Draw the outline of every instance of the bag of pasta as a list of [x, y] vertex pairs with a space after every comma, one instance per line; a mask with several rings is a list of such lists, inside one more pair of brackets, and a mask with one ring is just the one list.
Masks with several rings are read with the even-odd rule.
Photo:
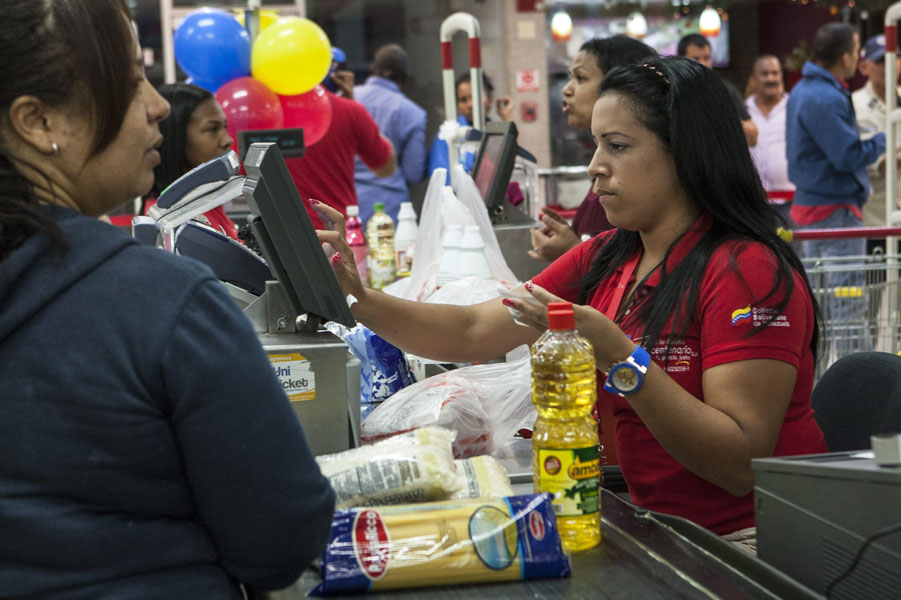
[[331, 535], [321, 561], [322, 583], [312, 590], [311, 595], [343, 594], [391, 589], [542, 578], [561, 578], [570, 575], [570, 564], [567, 554], [563, 552], [549, 493], [492, 499], [472, 499], [422, 504], [337, 510], [333, 517]]
[[476, 498], [494, 498], [514, 495], [507, 471], [500, 461], [490, 455], [483, 455], [454, 461], [461, 488], [453, 494], [452, 499]]
[[365, 506], [380, 504], [390, 504], [445, 499], [460, 489], [461, 484], [456, 475], [451, 446], [454, 433], [438, 427], [427, 427], [385, 439], [377, 443], [356, 448], [335, 454], [318, 456], [316, 460], [322, 472], [329, 480], [336, 493], [336, 507]]

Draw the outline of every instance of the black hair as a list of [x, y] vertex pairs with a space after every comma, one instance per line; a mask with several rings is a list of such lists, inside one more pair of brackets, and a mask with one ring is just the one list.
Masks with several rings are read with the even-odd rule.
[[841, 23], [829, 23], [820, 27], [815, 34], [811, 47], [811, 57], [814, 62], [828, 69], [835, 65], [843, 55], [853, 51], [853, 39], [857, 31], [853, 26]]
[[593, 38], [583, 43], [579, 50], [592, 54], [595, 58], [598, 67], [604, 75], [617, 66], [637, 63], [647, 58], [659, 56], [655, 50], [642, 42], [624, 35], [620, 34], [605, 38]]
[[[643, 65], [617, 67], [604, 77], [600, 93], [622, 95], [640, 122], [671, 151], [680, 185], [700, 211], [712, 217], [711, 229], [670, 272], [666, 261], [679, 239], [673, 242], [660, 265], [660, 281], [630, 312], [628, 318], [644, 323], [642, 346], [652, 349], [665, 333], [669, 335], [668, 347], [684, 335], [696, 312], [702, 278], [713, 253], [726, 242], [739, 242], [729, 259], [733, 269], [744, 242], [760, 242], [771, 250], [777, 273], [774, 285], [760, 301], [774, 301], [776, 310], [770, 321], [785, 310], [794, 287], [793, 271], [804, 274], [803, 267], [794, 250], [776, 234], [781, 221], [777, 213], [770, 207], [725, 86], [713, 71], [694, 61], [678, 57], [650, 59]], [[618, 229], [603, 246], [580, 281], [579, 303], [586, 303], [601, 281], [612, 275], [642, 244], [637, 232]], [[816, 324], [811, 347], [815, 357], [818, 350], [820, 314], [806, 278], [802, 278], [814, 305]], [[767, 322], [750, 331], [751, 335], [766, 326]], [[672, 317], [669, 331], [663, 331]]]
[[[17, 98], [28, 95], [36, 97], [48, 106], [74, 108], [86, 115], [91, 129], [86, 135], [92, 136], [92, 156], [102, 151], [116, 138], [137, 87], [136, 78], [132, 76], [136, 57], [128, 7], [123, 0], [5, 0], [0, 21], [0, 46], [3, 50], [0, 62], [0, 112], [3, 126], [9, 128], [9, 109]], [[65, 237], [53, 219], [41, 209], [31, 183], [20, 173], [14, 163], [25, 163], [4, 146], [0, 151], [0, 261], [34, 234], [47, 234], [57, 252], [67, 249]]]
[[372, 74], [392, 81], [402, 86], [406, 83], [408, 72], [408, 58], [405, 50], [397, 44], [389, 44], [379, 48], [376, 52], [371, 67]]
[[[494, 89], [495, 89], [491, 78], [483, 72], [482, 75], [482, 80], [485, 91], [489, 98], [493, 96]], [[470, 82], [471, 78], [471, 73], [468, 71], [458, 76], [455, 82], [455, 92], [461, 83]]]
[[169, 116], [160, 123], [160, 130], [164, 140], [159, 150], [161, 162], [154, 170], [154, 185], [149, 194], [158, 197], [163, 190], [189, 170], [184, 152], [187, 144], [187, 127], [194, 112], [201, 103], [214, 98], [212, 93], [195, 85], [184, 83], [162, 85], [157, 91], [169, 102], [171, 109]]
[[711, 45], [708, 39], [699, 33], [693, 33], [685, 36], [678, 41], [677, 51], [677, 55], [684, 57], [687, 52], [688, 46], [695, 46], [701, 48], [709, 47]]

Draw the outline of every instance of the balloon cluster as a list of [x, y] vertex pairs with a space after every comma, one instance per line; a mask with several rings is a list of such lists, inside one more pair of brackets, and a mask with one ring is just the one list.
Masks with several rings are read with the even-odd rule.
[[273, 11], [260, 11], [261, 32], [253, 43], [243, 24], [243, 13], [237, 16], [218, 9], [204, 8], [191, 13], [176, 30], [174, 41], [175, 58], [179, 66], [189, 77], [188, 82], [214, 92], [228, 119], [228, 129], [234, 140], [240, 130], [303, 127], [305, 145], [310, 146], [323, 137], [328, 129], [332, 118], [331, 100], [321, 84], [332, 64], [332, 52], [329, 40], [321, 28], [310, 20], [296, 17], [279, 18]]

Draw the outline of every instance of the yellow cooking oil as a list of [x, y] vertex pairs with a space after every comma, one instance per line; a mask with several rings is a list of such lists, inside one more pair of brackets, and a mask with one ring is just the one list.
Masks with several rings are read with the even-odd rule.
[[600, 466], [597, 427], [591, 413], [596, 400], [596, 380], [594, 354], [592, 344], [576, 332], [572, 304], [560, 302], [548, 306], [548, 329], [531, 348], [533, 402], [538, 413], [532, 437], [534, 486], [536, 492], [550, 492], [553, 496], [553, 506], [560, 535], [565, 548], [571, 551], [585, 550], [600, 543]]

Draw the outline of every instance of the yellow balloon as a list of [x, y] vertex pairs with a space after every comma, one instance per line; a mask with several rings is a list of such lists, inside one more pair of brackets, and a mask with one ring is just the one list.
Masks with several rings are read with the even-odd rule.
[[296, 17], [287, 17], [278, 20], [259, 35], [253, 45], [251, 60], [251, 69], [253, 77], [260, 81], [277, 94], [289, 96], [302, 94], [310, 90], [322, 81], [328, 72], [332, 62], [331, 45], [324, 31], [316, 24], [308, 19]]
[[[279, 20], [281, 18], [276, 10], [265, 9], [260, 11], [260, 31], [264, 30]], [[243, 27], [245, 24], [245, 11], [239, 10], [235, 12], [235, 18]]]

